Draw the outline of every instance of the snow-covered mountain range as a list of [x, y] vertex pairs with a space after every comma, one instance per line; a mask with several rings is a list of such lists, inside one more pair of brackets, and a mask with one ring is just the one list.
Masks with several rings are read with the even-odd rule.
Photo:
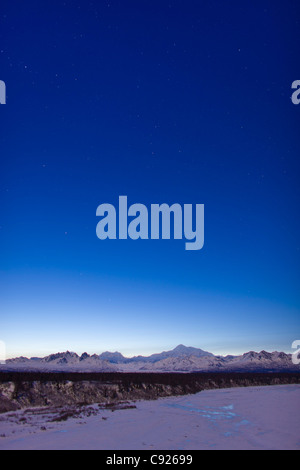
[[292, 355], [281, 352], [256, 352], [252, 351], [239, 356], [216, 356], [209, 352], [196, 348], [180, 345], [172, 350], [148, 356], [139, 356], [127, 358], [118, 352], [105, 352], [99, 355], [84, 353], [80, 356], [73, 352], [67, 352], [52, 354], [43, 358], [31, 358], [21, 357], [7, 360], [6, 364], [0, 365], [0, 370], [29, 371], [63, 371], [94, 372], [98, 371], [109, 372], [204, 372], [212, 371], [231, 372], [263, 371], [267, 372], [290, 371], [300, 371], [300, 366], [292, 363]]
[[181, 358], [191, 356], [198, 358], [203, 357], [213, 357], [213, 354], [208, 352], [201, 349], [191, 347], [187, 347], [183, 345], [179, 345], [170, 351], [165, 351], [161, 353], [153, 354], [149, 356], [137, 356], [130, 358], [124, 357], [121, 353], [117, 352], [112, 353], [110, 352], [104, 352], [98, 357], [111, 363], [120, 364], [128, 364], [147, 363], [153, 364], [165, 359], [172, 358]]

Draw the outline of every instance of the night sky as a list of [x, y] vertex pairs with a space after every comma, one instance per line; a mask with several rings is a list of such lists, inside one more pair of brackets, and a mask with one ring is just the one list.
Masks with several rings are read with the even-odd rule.
[[[291, 83], [300, 78], [300, 0], [227, 0], [172, 0], [24, 1], [2, 0], [0, 10], [0, 79], [7, 84], [7, 104], [0, 106], [0, 339], [5, 342], [8, 356], [41, 356], [60, 351], [99, 353], [106, 350], [117, 350], [126, 355], [149, 354], [172, 348], [181, 343], [221, 354], [237, 354], [252, 350], [280, 350], [291, 352], [291, 343], [300, 337], [300, 296], [299, 291], [300, 231], [299, 208], [300, 144], [299, 139], [300, 107], [291, 102]], [[184, 240], [99, 240], [96, 235], [96, 208], [103, 203], [117, 204], [120, 195], [127, 195], [129, 204], [205, 204], [205, 245], [200, 251], [185, 251]]]

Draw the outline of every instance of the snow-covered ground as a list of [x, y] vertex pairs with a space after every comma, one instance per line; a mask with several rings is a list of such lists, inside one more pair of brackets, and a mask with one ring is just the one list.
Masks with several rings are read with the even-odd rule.
[[300, 449], [300, 385], [280, 385], [274, 386], [208, 390], [197, 394], [178, 397], [164, 398], [153, 401], [142, 401], [135, 403], [136, 408], [111, 411], [101, 409], [96, 405], [90, 406], [82, 413], [65, 421], [51, 422], [56, 410], [39, 409], [34, 411], [23, 410], [0, 415], [0, 450], [9, 449], [57, 449], [152, 450], [238, 449], [274, 449], [295, 450]]

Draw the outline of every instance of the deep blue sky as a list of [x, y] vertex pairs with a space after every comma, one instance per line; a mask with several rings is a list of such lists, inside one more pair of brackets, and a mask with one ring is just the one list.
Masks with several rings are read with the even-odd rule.
[[[197, 0], [20, 1], [2, 0], [0, 15], [0, 77], [7, 85], [7, 104], [0, 106], [0, 145], [1, 151], [0, 208], [0, 339], [6, 342], [8, 355], [44, 355], [66, 349], [99, 353], [106, 349], [119, 350], [126, 355], [149, 354], [184, 343], [220, 354], [245, 352], [251, 349], [282, 350], [290, 352], [291, 343], [300, 336], [299, 256], [300, 240], [299, 207], [299, 137], [300, 107], [291, 103], [291, 83], [300, 77], [300, 9], [298, 0], [278, 1]], [[205, 203], [205, 246], [201, 251], [184, 251], [184, 241], [116, 240], [100, 241], [96, 236], [96, 207], [105, 202], [117, 205], [119, 195], [127, 195], [129, 203]]]

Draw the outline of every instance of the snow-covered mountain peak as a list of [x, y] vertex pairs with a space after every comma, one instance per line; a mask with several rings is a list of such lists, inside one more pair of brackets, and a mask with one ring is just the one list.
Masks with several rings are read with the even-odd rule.
[[80, 356], [73, 352], [68, 351], [61, 353], [52, 354], [43, 358], [36, 358], [28, 359], [23, 357], [7, 360], [5, 365], [1, 365], [0, 370], [45, 370], [70, 371], [74, 370], [82, 372], [88, 371], [109, 372], [136, 372], [140, 371], [147, 372], [155, 371], [164, 372], [210, 372], [222, 371], [226, 372], [277, 371], [300, 371], [300, 367], [292, 363], [292, 355], [283, 352], [251, 351], [238, 356], [216, 356], [199, 348], [189, 347], [181, 344], [170, 350], [148, 356], [137, 356], [129, 358], [124, 357], [120, 352], [105, 352], [99, 355], [95, 354], [91, 355], [85, 352]]

